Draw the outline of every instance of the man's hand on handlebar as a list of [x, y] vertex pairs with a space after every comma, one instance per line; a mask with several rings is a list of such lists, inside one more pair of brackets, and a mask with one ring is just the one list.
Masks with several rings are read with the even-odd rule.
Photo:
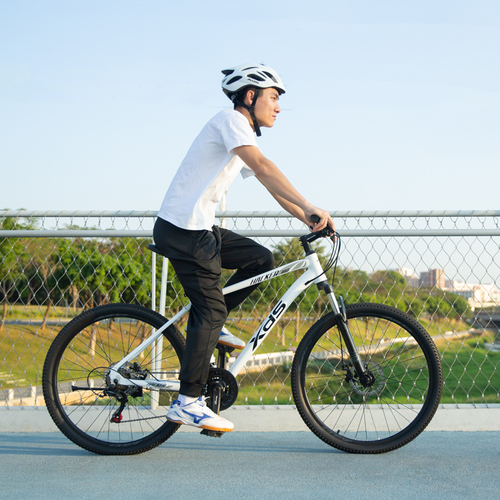
[[310, 222], [309, 226], [313, 232], [317, 232], [322, 230], [327, 227], [331, 229], [333, 233], [335, 230], [335, 225], [331, 217], [327, 211], [315, 208], [312, 214], [308, 218]]

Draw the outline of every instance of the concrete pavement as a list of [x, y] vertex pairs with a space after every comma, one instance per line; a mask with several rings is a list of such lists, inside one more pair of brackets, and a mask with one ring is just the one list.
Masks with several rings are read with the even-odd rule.
[[496, 499], [500, 498], [500, 432], [425, 432], [413, 442], [397, 451], [382, 455], [349, 455], [336, 450], [323, 443], [310, 432], [235, 432], [218, 439], [205, 437], [195, 433], [178, 433], [158, 448], [144, 454], [128, 457], [106, 457], [95, 455], [80, 449], [59, 433], [0, 433], [0, 499], [25, 499], [44, 500], [149, 498], [166, 499], [331, 499], [465, 499], [469, 498]]

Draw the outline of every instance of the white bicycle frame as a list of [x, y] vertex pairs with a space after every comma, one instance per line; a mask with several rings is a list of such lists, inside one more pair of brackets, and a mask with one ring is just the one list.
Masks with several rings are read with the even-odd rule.
[[[313, 284], [325, 282], [324, 272], [317, 255], [314, 251], [303, 259], [279, 267], [273, 270], [224, 288], [222, 293], [225, 295], [297, 270], [306, 269], [304, 273], [292, 284], [258, 328], [246, 346], [229, 369], [233, 376], [237, 376], [253, 354], [266, 338], [293, 301], [305, 290]], [[124, 364], [133, 360], [142, 352], [154, 343], [163, 339], [163, 332], [169, 327], [174, 324], [185, 314], [189, 311], [191, 304], [189, 303], [173, 317], [120, 361], [115, 364], [110, 368], [109, 375], [110, 379], [116, 384], [124, 386], [133, 386], [153, 390], [180, 391], [180, 380], [167, 380], [146, 378], [145, 380], [127, 379], [118, 372]], [[330, 303], [335, 314], [340, 314], [339, 305], [332, 290], [328, 295]], [[157, 346], [158, 358], [161, 354], [161, 347]]]

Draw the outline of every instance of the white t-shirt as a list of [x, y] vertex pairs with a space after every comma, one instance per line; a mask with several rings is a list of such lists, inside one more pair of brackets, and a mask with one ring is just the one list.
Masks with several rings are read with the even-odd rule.
[[233, 153], [233, 149], [240, 146], [257, 146], [256, 137], [246, 117], [237, 111], [228, 109], [217, 114], [207, 123], [193, 143], [177, 171], [167, 192], [158, 215], [161, 218], [180, 228], [191, 230], [211, 230], [214, 222], [216, 208], [224, 193], [240, 171], [244, 179], [255, 174], [238, 156]]

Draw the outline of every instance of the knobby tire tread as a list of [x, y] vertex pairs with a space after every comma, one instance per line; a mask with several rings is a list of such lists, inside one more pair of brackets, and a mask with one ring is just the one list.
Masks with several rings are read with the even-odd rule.
[[[313, 411], [309, 406], [302, 377], [308, 357], [317, 341], [321, 339], [324, 333], [337, 324], [337, 319], [333, 313], [328, 314], [317, 321], [307, 332], [299, 345], [293, 363], [291, 380], [293, 397], [300, 415], [303, 420], [312, 432], [326, 443], [342, 451], [357, 454], [378, 454], [392, 451], [406, 445], [417, 437], [429, 424], [438, 408], [442, 391], [443, 377], [440, 356], [434, 343], [429, 335], [421, 325], [413, 318], [407, 314], [393, 307], [380, 304], [361, 303], [346, 306], [347, 320], [361, 316], [376, 317], [393, 321], [405, 328], [418, 342], [420, 347], [428, 351], [428, 365], [433, 383], [429, 390], [430, 394], [426, 401], [427, 406], [424, 419], [420, 416], [424, 407], [415, 420], [402, 431], [389, 438], [384, 439], [383, 443], [376, 441], [356, 441], [346, 444], [347, 440], [334, 436], [331, 429], [317, 420]], [[404, 437], [400, 436], [403, 431]]]
[[[163, 316], [145, 307], [129, 304], [111, 304], [97, 307], [84, 312], [75, 318], [64, 327], [55, 338], [47, 354], [43, 370], [43, 391], [47, 409], [52, 419], [61, 432], [69, 439], [82, 448], [94, 453], [104, 455], [134, 455], [148, 451], [160, 445], [172, 436], [180, 426], [167, 421], [158, 429], [151, 434], [135, 442], [122, 444], [104, 442], [87, 435], [77, 428], [68, 418], [58, 401], [55, 385], [57, 385], [56, 376], [59, 361], [70, 341], [83, 329], [97, 322], [114, 317], [128, 317], [137, 319], [148, 323], [158, 329], [167, 321]], [[176, 327], [172, 325], [164, 332], [164, 336], [172, 343], [181, 361], [185, 346], [185, 340]]]

